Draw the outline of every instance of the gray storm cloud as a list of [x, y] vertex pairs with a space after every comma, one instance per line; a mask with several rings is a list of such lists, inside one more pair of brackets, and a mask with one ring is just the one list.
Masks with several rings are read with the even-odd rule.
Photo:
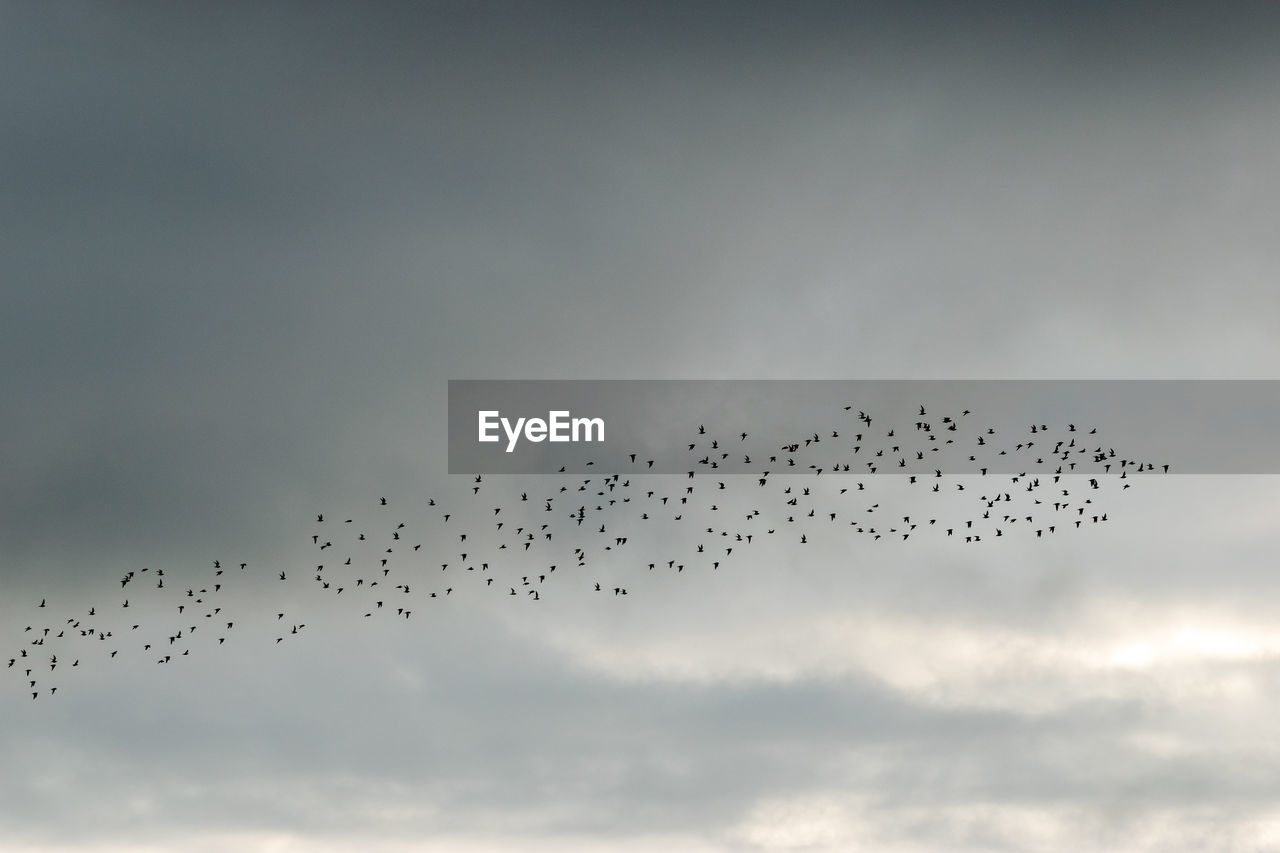
[[[1275, 8], [1160, 4], [951, 8], [943, 4], [418, 6], [420, 5], [0, 8], [0, 258], [0, 390], [0, 640], [10, 650], [51, 621], [102, 606], [127, 635], [119, 577], [163, 566], [177, 584], [244, 561], [264, 579], [228, 590], [225, 608], [244, 615], [244, 640], [164, 666], [139, 653], [77, 672], [53, 701], [33, 701], [10, 672], [0, 702], [0, 849], [578, 849], [1177, 850], [1275, 847], [1273, 751], [1275, 490], [1273, 477], [1187, 477], [1145, 482], [1116, 502], [1114, 520], [1068, 539], [965, 551], [943, 543], [879, 549], [833, 537], [743, 560], [732, 572], [670, 575], [601, 562], [601, 578], [631, 586], [626, 599], [571, 585], [519, 608], [474, 591], [416, 603], [413, 620], [373, 620], [274, 576], [310, 577], [315, 514], [373, 524], [382, 496], [405, 529], [438, 522], [426, 501], [462, 501], [470, 486], [446, 473], [449, 379], [1274, 379], [1277, 254], [1267, 223], [1276, 221]], [[309, 621], [301, 641], [274, 644], [276, 608]], [[169, 628], [140, 592], [130, 612], [165, 645]], [[530, 477], [500, 488], [537, 493], [559, 480]]]

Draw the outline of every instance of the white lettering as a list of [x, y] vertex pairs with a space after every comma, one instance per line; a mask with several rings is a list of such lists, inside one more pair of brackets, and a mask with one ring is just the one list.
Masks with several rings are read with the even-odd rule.
[[569, 425], [565, 418], [569, 416], [569, 411], [556, 410], [550, 412], [550, 440], [554, 442], [562, 442], [569, 441], [569, 435], [563, 430]]
[[501, 438], [495, 433], [500, 425], [507, 438], [506, 453], [513, 452], [522, 435], [526, 440], [537, 443], [548, 439], [553, 442], [604, 442], [604, 422], [602, 418], [571, 418], [569, 410], [550, 410], [547, 419], [537, 418], [518, 418], [513, 422], [496, 410], [478, 411], [478, 442], [497, 442]]
[[[592, 441], [604, 442], [604, 422], [602, 418], [574, 418], [572, 421], [572, 441], [576, 442], [583, 441], [591, 442]], [[579, 439], [579, 426], [584, 427], [585, 437]], [[592, 429], [594, 426], [596, 437], [592, 438]]]
[[479, 429], [479, 435], [478, 440], [481, 442], [496, 442], [500, 438], [496, 435], [489, 435], [490, 431], [496, 428], [499, 424], [494, 420], [500, 413], [494, 410], [478, 411]]
[[501, 422], [509, 440], [506, 450], [507, 453], [512, 452], [517, 441], [521, 428], [525, 421], [525, 418], [518, 418], [513, 429], [507, 418], [502, 418]]

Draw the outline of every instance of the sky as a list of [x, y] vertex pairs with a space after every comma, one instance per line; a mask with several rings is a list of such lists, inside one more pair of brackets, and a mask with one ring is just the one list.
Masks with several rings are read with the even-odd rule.
[[[1280, 220], [1280, 8], [1272, 4], [700, 3], [27, 4], [0, 2], [0, 389], [0, 646], [11, 655], [44, 626], [100, 608], [126, 634], [121, 597], [162, 647], [171, 603], [148, 583], [163, 568], [171, 591], [212, 583], [215, 559], [230, 573], [220, 599], [242, 624], [222, 647], [188, 637], [192, 653], [162, 666], [133, 646], [67, 673], [58, 693], [32, 700], [16, 667], [0, 681], [0, 851], [743, 851], [1162, 851], [1274, 849], [1280, 843], [1278, 693], [1276, 476], [1155, 477], [1106, 498], [1110, 522], [1045, 539], [880, 543], [853, 536], [739, 552], [731, 571], [671, 573], [597, 559], [604, 596], [573, 575], [535, 602], [466, 586], [432, 601], [419, 586], [413, 619], [370, 618], [299, 580], [346, 521], [384, 542], [392, 519], [437, 548], [437, 499], [472, 521], [490, 512], [484, 498], [559, 488], [556, 477], [471, 478], [447, 473], [449, 379], [1279, 379], [1280, 255], [1269, 224]], [[678, 535], [644, 545], [662, 552], [691, 543]]]

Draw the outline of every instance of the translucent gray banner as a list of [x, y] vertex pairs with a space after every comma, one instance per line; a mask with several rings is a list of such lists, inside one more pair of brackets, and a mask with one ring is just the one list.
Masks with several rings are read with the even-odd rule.
[[1129, 476], [1141, 473], [1222, 474], [1280, 474], [1276, 437], [1280, 422], [1280, 380], [454, 380], [449, 382], [449, 472], [477, 474], [619, 473], [759, 475], [770, 474], [890, 474], [923, 477], [993, 474], [1087, 474], [1091, 476]]

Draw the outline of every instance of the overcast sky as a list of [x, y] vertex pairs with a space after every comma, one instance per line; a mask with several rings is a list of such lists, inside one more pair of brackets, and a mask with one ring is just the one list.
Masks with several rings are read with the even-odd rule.
[[[448, 379], [1277, 378], [1280, 281], [1280, 7], [1273, 4], [596, 4], [0, 4], [0, 9], [0, 635], [6, 659], [41, 630], [100, 607], [129, 634], [120, 598], [136, 596], [129, 618], [153, 626], [171, 602], [119, 582], [127, 572], [165, 568], [173, 590], [211, 581], [213, 563], [251, 566], [224, 598], [245, 630], [164, 666], [135, 649], [61, 673], [59, 694], [32, 700], [17, 666], [0, 691], [0, 851], [591, 850], [1152, 851], [1272, 849], [1280, 844], [1279, 635], [1274, 626], [1280, 497], [1275, 477], [1155, 477], [1108, 499], [1110, 522], [1066, 536], [964, 548], [946, 539], [873, 548], [863, 540], [761, 550], [719, 573], [650, 574], [618, 564], [607, 577], [632, 591], [625, 599], [566, 582], [535, 605], [467, 587], [403, 620], [371, 619], [301, 585], [315, 557], [316, 514], [388, 535], [387, 513], [416, 532], [438, 523], [430, 497], [482, 516], [469, 480], [447, 475]], [[540, 493], [558, 479], [486, 482], [494, 494]], [[277, 611], [309, 620], [303, 635], [275, 644]]]

